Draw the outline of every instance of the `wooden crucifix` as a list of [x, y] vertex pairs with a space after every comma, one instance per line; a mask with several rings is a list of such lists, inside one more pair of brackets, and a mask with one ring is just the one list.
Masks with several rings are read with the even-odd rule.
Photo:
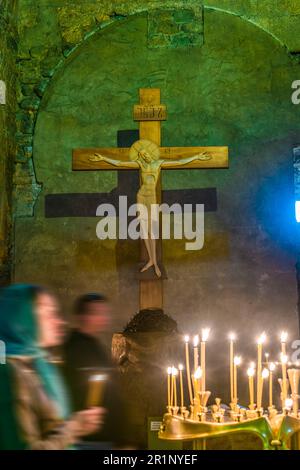
[[[137, 196], [137, 201], [147, 207], [152, 204], [161, 204], [161, 186], [160, 169], [195, 169], [228, 168], [228, 147], [161, 147], [161, 121], [166, 120], [166, 107], [160, 103], [160, 89], [139, 89], [140, 103], [134, 106], [134, 120], [139, 122], [140, 139], [130, 148], [90, 148], [73, 150], [73, 170], [117, 170], [140, 169], [141, 186]], [[163, 277], [161, 276], [162, 260], [161, 240], [151, 240], [151, 235], [149, 238], [145, 237], [141, 252], [141, 258], [145, 263], [148, 254], [148, 262], [142, 266], [141, 271], [145, 272], [153, 268], [152, 274], [147, 276], [141, 275], [139, 281], [140, 309], [147, 308], [163, 308]]]

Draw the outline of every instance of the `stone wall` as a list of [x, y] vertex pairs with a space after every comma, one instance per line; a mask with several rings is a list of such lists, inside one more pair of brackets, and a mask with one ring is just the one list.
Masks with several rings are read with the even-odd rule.
[[17, 47], [17, 33], [15, 25], [16, 17], [16, 2], [13, 0], [1, 0], [0, 5], [0, 79], [5, 83], [6, 91], [6, 104], [0, 104], [0, 285], [6, 284], [10, 278], [10, 273], [11, 265], [10, 261], [11, 251], [11, 236], [12, 216], [11, 212], [12, 204], [11, 198], [12, 186], [12, 177], [15, 152], [15, 114], [16, 102], [15, 91], [16, 83], [15, 62]]
[[[24, 216], [17, 219], [16, 232], [15, 280], [48, 283], [70, 300], [82, 290], [104, 290], [115, 302], [115, 328], [121, 328], [138, 307], [137, 283], [133, 277], [138, 250], [136, 242], [126, 242], [122, 247], [114, 241], [99, 242], [95, 236], [96, 218], [67, 218], [45, 219], [44, 198], [48, 193], [109, 192], [117, 186], [116, 174], [112, 172], [71, 172], [72, 148], [96, 146], [116, 146], [116, 131], [138, 127], [132, 120], [132, 106], [137, 102], [139, 86], [159, 86], [168, 109], [168, 119], [163, 125], [163, 145], [230, 145], [230, 169], [213, 172], [164, 172], [163, 185], [164, 189], [218, 188], [218, 211], [206, 214], [206, 247], [200, 252], [186, 252], [183, 243], [174, 241], [164, 243], [165, 262], [169, 278], [165, 283], [165, 306], [167, 311], [189, 330], [207, 322], [221, 329], [229, 324], [254, 331], [260, 318], [274, 329], [290, 323], [297, 331], [295, 259], [296, 255], [294, 217], [290, 203], [293, 199], [292, 149], [299, 134], [298, 108], [291, 103], [291, 82], [299, 77], [298, 60], [276, 38], [253, 21], [239, 12], [229, 12], [210, 7], [199, 9], [199, 3], [186, 2], [178, 12], [179, 2], [146, 4], [160, 8], [160, 19], [151, 12], [130, 15], [146, 8], [142, 2], [127, 2], [115, 9], [111, 3], [89, 2], [81, 3], [39, 2], [39, 6], [23, 1], [19, 16], [19, 73], [20, 79], [18, 124], [19, 128], [18, 164], [16, 176], [17, 214]], [[99, 5], [105, 6], [106, 17], [99, 22]]]

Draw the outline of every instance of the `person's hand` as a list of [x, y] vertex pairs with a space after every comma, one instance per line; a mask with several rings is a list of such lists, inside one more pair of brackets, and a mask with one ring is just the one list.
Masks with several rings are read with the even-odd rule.
[[203, 160], [201, 161], [210, 160], [212, 158], [211, 155], [210, 155], [206, 152], [202, 152], [195, 156], [195, 159], [198, 160]]
[[106, 413], [106, 408], [94, 407], [77, 413], [77, 417], [78, 423], [80, 427], [80, 432], [83, 437], [87, 435], [92, 434], [100, 429], [104, 421], [104, 417]]
[[89, 161], [96, 162], [103, 161], [104, 159], [104, 158], [101, 154], [95, 153], [93, 156], [89, 157]]

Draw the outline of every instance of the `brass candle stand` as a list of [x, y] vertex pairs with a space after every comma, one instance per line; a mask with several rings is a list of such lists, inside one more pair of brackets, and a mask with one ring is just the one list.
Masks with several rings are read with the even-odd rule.
[[221, 436], [226, 437], [236, 435], [242, 435], [246, 438], [250, 435], [256, 436], [260, 441], [262, 450], [273, 450], [277, 449], [284, 450], [300, 450], [300, 414], [298, 405], [300, 376], [300, 370], [290, 368], [287, 372], [289, 385], [291, 389], [291, 393], [285, 401], [282, 411], [280, 413], [273, 405], [268, 407], [267, 410], [257, 408], [254, 403], [245, 408], [238, 405], [238, 399], [234, 400], [226, 410], [221, 404], [221, 398], [216, 398], [214, 403], [209, 409], [207, 405], [211, 392], [197, 392], [197, 397], [194, 398], [189, 410], [185, 407], [167, 407], [159, 433], [159, 438], [170, 441], [192, 441], [194, 449], [205, 450], [207, 440]]
[[[287, 414], [285, 413], [278, 414], [276, 410], [272, 410], [271, 416], [266, 414], [260, 416], [252, 410], [244, 410], [232, 419], [232, 415], [227, 413], [217, 405], [213, 405], [212, 410], [205, 413], [198, 413], [197, 419], [193, 419], [193, 414], [183, 416], [168, 413], [164, 415], [163, 421], [159, 433], [159, 438], [164, 440], [173, 441], [193, 441], [193, 449], [200, 449], [204, 450], [208, 439], [224, 436], [242, 435], [246, 437], [252, 435], [259, 437], [262, 450], [300, 450], [300, 441], [299, 437], [300, 429], [300, 418], [293, 416], [293, 412]], [[251, 415], [247, 412], [251, 411]]]

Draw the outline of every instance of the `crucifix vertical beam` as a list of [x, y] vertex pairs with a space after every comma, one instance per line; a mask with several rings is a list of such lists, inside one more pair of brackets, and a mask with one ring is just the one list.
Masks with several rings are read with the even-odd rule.
[[[161, 122], [165, 117], [162, 112], [165, 109], [161, 105], [160, 89], [154, 88], [149, 89], [140, 89], [139, 92], [140, 104], [135, 107], [134, 117], [139, 123], [140, 139], [145, 139], [150, 140], [160, 146], [161, 146]], [[148, 280], [139, 279], [139, 299], [140, 309], [151, 308], [163, 308], [163, 280], [159, 278]], [[162, 263], [162, 242], [161, 239], [157, 241], [157, 254], [159, 263]], [[161, 204], [161, 176], [157, 185], [157, 202]], [[146, 250], [143, 242], [141, 239], [141, 261], [145, 261], [146, 257]]]

